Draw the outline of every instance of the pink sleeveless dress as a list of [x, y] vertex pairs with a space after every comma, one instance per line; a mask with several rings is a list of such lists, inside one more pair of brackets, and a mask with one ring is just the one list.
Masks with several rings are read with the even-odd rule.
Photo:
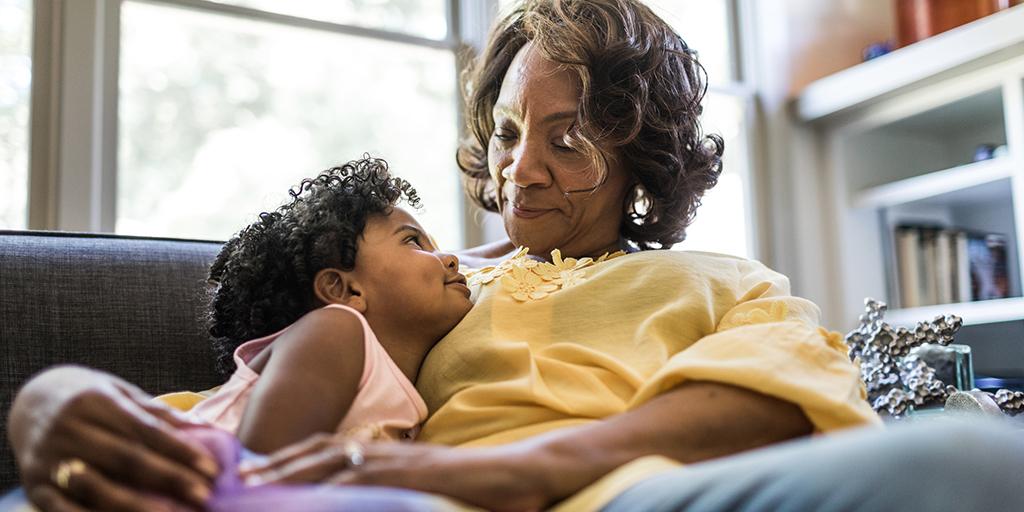
[[[427, 418], [427, 407], [413, 385], [384, 350], [363, 316], [357, 311], [346, 306], [333, 304], [324, 307], [346, 310], [356, 315], [362, 324], [364, 335], [364, 364], [357, 394], [348, 412], [335, 431], [364, 440], [390, 439], [395, 440], [412, 440], [418, 432], [420, 424]], [[260, 376], [247, 365], [251, 361], [289, 328], [285, 328], [274, 334], [244, 343], [235, 350], [234, 358], [237, 368], [234, 374], [212, 397], [201, 402], [191, 410], [190, 414], [232, 434], [236, 434], [250, 395]]]

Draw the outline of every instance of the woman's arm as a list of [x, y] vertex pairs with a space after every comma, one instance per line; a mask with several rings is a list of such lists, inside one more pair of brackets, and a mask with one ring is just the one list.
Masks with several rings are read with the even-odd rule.
[[[63, 366], [48, 370], [30, 379], [17, 395], [8, 419], [8, 431], [26, 495], [35, 505], [44, 510], [78, 510], [82, 507], [106, 510], [164, 510], [167, 503], [156, 503], [151, 496], [164, 496], [180, 504], [201, 508], [211, 491], [211, 480], [219, 471], [216, 460], [201, 447], [181, 437], [176, 430], [195, 424], [179, 413], [157, 402], [133, 385], [115, 376], [81, 367]], [[58, 465], [74, 459], [80, 459], [86, 466], [66, 480], [67, 488], [58, 488], [52, 477]]]
[[273, 343], [270, 356], [253, 391], [245, 410], [239, 429], [238, 436], [243, 445], [256, 452], [267, 453], [300, 441], [317, 432], [334, 432], [345, 416], [357, 393], [364, 366], [364, 332], [360, 321], [353, 313], [332, 309], [321, 309], [307, 314]]
[[710, 382], [689, 382], [664, 393], [636, 409], [587, 426], [557, 431], [524, 441], [524, 449], [530, 453], [530, 465], [535, 465], [546, 502], [563, 499], [623, 464], [647, 455], [662, 455], [688, 464], [733, 454], [810, 434], [814, 427], [798, 407], [790, 403], [738, 387]]
[[454, 253], [459, 259], [461, 264], [471, 268], [482, 268], [486, 266], [499, 263], [502, 257], [509, 255], [516, 247], [510, 240], [506, 239], [462, 250]]
[[542, 508], [573, 494], [625, 463], [647, 455], [662, 455], [690, 464], [810, 434], [812, 427], [799, 408], [786, 402], [737, 387], [709, 382], [689, 382], [667, 392], [632, 411], [588, 425], [563, 429], [508, 445], [487, 448], [455, 449], [426, 445], [379, 444], [367, 446], [365, 463], [354, 470], [345, 471], [346, 458], [338, 449], [336, 458], [322, 457], [326, 447], [344, 441], [321, 436], [277, 455], [265, 466], [251, 472], [259, 479], [269, 481], [332, 481], [341, 483], [396, 486], [443, 494], [492, 510], [522, 510]]

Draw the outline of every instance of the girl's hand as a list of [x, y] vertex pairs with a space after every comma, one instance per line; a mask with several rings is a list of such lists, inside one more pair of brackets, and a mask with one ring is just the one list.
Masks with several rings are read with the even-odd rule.
[[365, 444], [326, 434], [317, 434], [304, 441], [275, 453], [263, 464], [242, 469], [242, 476], [249, 484], [312, 482], [346, 485], [365, 485], [398, 487], [445, 495], [488, 510], [505, 511], [539, 510], [548, 504], [547, 489], [529, 463], [529, 455], [513, 445], [484, 448], [451, 448], [427, 444], [387, 442]]
[[90, 509], [130, 511], [173, 510], [187, 507], [202, 509], [211, 491], [211, 480], [219, 471], [216, 461], [203, 448], [185, 440], [175, 429], [196, 425], [176, 411], [154, 402], [140, 389], [112, 375], [77, 367], [62, 367], [45, 372], [29, 381], [18, 395], [11, 411], [9, 429], [25, 492], [29, 500], [43, 510], [79, 510]]

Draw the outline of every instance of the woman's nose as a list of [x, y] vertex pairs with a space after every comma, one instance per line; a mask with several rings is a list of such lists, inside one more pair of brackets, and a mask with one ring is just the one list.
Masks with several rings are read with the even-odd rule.
[[532, 186], [546, 187], [552, 185], [552, 175], [546, 166], [542, 149], [535, 143], [525, 141], [513, 150], [510, 160], [501, 173], [504, 178], [519, 188], [526, 188]]

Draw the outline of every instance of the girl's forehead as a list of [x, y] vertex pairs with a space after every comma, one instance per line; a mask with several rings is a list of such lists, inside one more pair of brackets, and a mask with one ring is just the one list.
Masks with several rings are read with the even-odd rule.
[[413, 215], [403, 208], [395, 206], [391, 209], [386, 218], [387, 222], [396, 228], [400, 226], [411, 226], [425, 233], [424, 229]]
[[406, 226], [414, 228], [419, 231], [425, 233], [425, 231], [416, 219], [416, 218], [403, 208], [395, 206], [383, 214], [371, 216], [367, 221], [365, 234], [371, 234], [372, 237], [387, 237], [393, 235], [399, 230]]

